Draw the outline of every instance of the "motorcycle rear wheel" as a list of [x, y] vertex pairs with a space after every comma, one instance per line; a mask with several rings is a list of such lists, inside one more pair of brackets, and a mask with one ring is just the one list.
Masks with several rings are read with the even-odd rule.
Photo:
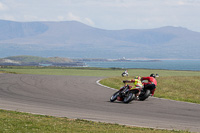
[[124, 102], [123, 100], [124, 103], [128, 103], [132, 101], [135, 97], [135, 94], [133, 92], [129, 91], [124, 98]]
[[139, 100], [142, 101], [146, 100], [150, 95], [150, 90], [146, 90], [144, 94], [139, 95]]

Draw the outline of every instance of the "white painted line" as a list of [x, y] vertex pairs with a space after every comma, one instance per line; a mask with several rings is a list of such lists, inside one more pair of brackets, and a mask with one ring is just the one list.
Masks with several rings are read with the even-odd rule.
[[96, 83], [101, 86], [107, 88], [114, 90], [118, 90], [117, 89], [106, 86], [99, 83], [101, 80], [97, 80]]

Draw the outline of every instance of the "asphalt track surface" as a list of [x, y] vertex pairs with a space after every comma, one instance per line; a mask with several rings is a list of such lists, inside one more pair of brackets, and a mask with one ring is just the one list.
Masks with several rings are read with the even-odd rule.
[[141, 127], [149, 127], [163, 129], [188, 130], [194, 132], [200, 132], [200, 104], [194, 104], [156, 98], [150, 98], [145, 101], [134, 101], [130, 104], [126, 104], [119, 102], [115, 102], [113, 103], [109, 102], [110, 96], [117, 90], [114, 90], [100, 86], [95, 82], [102, 77], [62, 76], [33, 75], [7, 74], [0, 74], [0, 108], [2, 109], [26, 112], [37, 114], [48, 115], [63, 117], [83, 119], [102, 122], [115, 123], [126, 125], [131, 125]]

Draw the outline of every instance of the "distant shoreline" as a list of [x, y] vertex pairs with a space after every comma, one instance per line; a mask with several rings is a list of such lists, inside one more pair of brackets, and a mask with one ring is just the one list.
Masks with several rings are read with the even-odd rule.
[[126, 69], [135, 68], [152, 69], [156, 69], [173, 70], [185, 70], [200, 71], [200, 61], [194, 60], [136, 60], [134, 61], [100, 61], [88, 61], [84, 62], [88, 67], [92, 67], [109, 68], [121, 68]]
[[108, 59], [104, 58], [106, 59], [102, 58], [76, 58], [78, 59], [69, 58], [75, 61], [107, 61], [108, 62], [119, 61], [123, 62], [124, 60], [124, 62], [131, 61], [157, 61], [172, 60], [200, 60], [200, 59], [169, 59], [171, 58], [167, 59], [152, 59], [140, 58], [136, 58], [130, 59], [132, 58], [128, 59]]
[[194, 70], [199, 70], [199, 61], [200, 59], [158, 59], [138, 58], [132, 58], [134, 59], [128, 58], [124, 58], [126, 57], [115, 59], [95, 58], [79, 58], [73, 59], [73, 58], [53, 57], [48, 57], [28, 56], [24, 55], [22, 56], [13, 56], [4, 58], [0, 58], [0, 66], [49, 66], [70, 67], [103, 67], [107, 68], [111, 67], [126, 68], [134, 67], [135, 68], [146, 68], [169, 69], [165, 67], [169, 67], [170, 71], [172, 69], [178, 70], [176, 69], [184, 69], [191, 70], [196, 69]]

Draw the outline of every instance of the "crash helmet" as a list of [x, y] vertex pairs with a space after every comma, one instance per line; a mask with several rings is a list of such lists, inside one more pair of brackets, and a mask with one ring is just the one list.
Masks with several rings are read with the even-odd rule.
[[150, 77], [154, 77], [155, 79], [155, 74], [151, 74]]
[[135, 79], [141, 80], [141, 77], [139, 76], [135, 76], [134, 80]]

